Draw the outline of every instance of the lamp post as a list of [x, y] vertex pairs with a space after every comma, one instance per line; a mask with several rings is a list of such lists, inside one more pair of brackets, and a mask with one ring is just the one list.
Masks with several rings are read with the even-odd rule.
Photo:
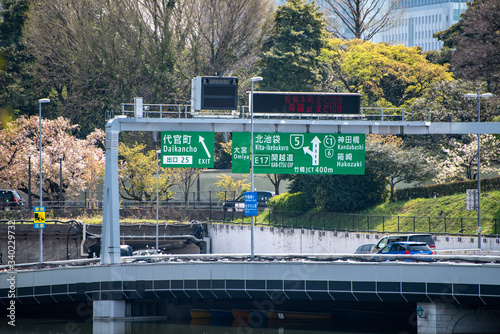
[[[253, 83], [258, 81], [262, 81], [264, 79], [261, 77], [254, 77], [250, 79], [251, 85], [250, 113], [251, 120], [250, 143], [250, 154], [251, 162], [250, 167], [251, 189], [252, 193], [254, 190], [254, 148], [253, 139], [254, 135], [253, 124], [253, 112], [254, 108], [253, 97]], [[255, 218], [252, 214], [251, 219], [251, 259], [254, 260], [254, 226]]]
[[158, 236], [159, 234], [159, 159], [161, 152], [161, 150], [157, 150], [156, 153], [156, 203], [156, 249], [158, 252], [159, 246]]
[[[481, 203], [480, 180], [480, 134], [478, 131], [477, 138], [477, 192], [478, 196], [477, 201], [478, 221], [477, 225], [478, 239], [478, 248], [480, 251], [482, 247], [481, 244], [481, 237], [482, 239], [481, 231], [482, 227], [481, 226]], [[469, 93], [465, 94], [465, 97], [470, 98], [477, 98], [478, 111], [477, 116], [477, 122], [480, 122], [480, 98], [487, 98], [493, 95], [489, 93], [480, 94], [479, 91], [476, 93]]]
[[[39, 106], [39, 130], [40, 136], [39, 145], [40, 161], [39, 159], [40, 171], [40, 186], [39, 197], [40, 195], [39, 206], [41, 207], [43, 206], [42, 185], [43, 185], [42, 170], [42, 104], [45, 103], [50, 103], [50, 99], [46, 98], [43, 98], [38, 100]], [[40, 265], [43, 261], [43, 230], [44, 229], [40, 228], [39, 235], [39, 251]]]
[[28, 179], [29, 177], [28, 184], [28, 207], [31, 211], [32, 205], [31, 186], [31, 160], [32, 154], [30, 153], [27, 155], [28, 159]]
[[62, 162], [64, 159], [64, 154], [60, 154], [59, 153], [58, 158], [60, 165], [60, 170], [59, 195], [59, 208], [61, 208], [62, 198], [62, 186], [63, 188], [62, 179]]

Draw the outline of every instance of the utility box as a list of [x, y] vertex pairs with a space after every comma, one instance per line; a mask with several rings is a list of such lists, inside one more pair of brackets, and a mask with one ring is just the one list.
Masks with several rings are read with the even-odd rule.
[[232, 77], [199, 77], [192, 78], [191, 105], [193, 111], [206, 110], [237, 110], [238, 88], [238, 78]]

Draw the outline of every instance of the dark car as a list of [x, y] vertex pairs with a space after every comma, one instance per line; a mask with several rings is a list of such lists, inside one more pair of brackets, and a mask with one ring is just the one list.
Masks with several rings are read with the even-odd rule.
[[14, 190], [0, 190], [0, 208], [6, 211], [13, 209], [23, 208], [25, 205], [24, 199], [20, 196], [18, 192]]
[[430, 234], [404, 234], [400, 235], [392, 235], [386, 236], [379, 240], [379, 241], [372, 250], [372, 253], [376, 253], [378, 252], [387, 245], [394, 242], [423, 242], [427, 244], [431, 250], [435, 250], [435, 242], [433, 236]]
[[123, 256], [132, 256], [133, 254], [133, 250], [131, 246], [127, 245], [120, 245], [120, 255]]
[[431, 255], [433, 254], [431, 250], [427, 244], [423, 242], [396, 242], [389, 244], [384, 247], [377, 252], [380, 254], [404, 254], [408, 255], [413, 254], [420, 254], [425, 255], [423, 254]]
[[[244, 211], [244, 194], [242, 194], [234, 200], [230, 200], [223, 203], [222, 208], [225, 211]], [[275, 193], [270, 191], [257, 191], [257, 207], [262, 208], [266, 207], [270, 198], [274, 197]]]
[[375, 245], [376, 244], [369, 243], [371, 244], [363, 244], [359, 246], [358, 247], [354, 253], [355, 254], [367, 254], [371, 253], [372, 250]]

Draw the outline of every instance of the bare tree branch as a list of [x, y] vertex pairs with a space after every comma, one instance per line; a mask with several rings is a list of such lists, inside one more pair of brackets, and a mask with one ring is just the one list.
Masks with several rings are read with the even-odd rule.
[[[382, 0], [325, 0], [328, 10], [332, 12], [341, 22], [333, 23], [330, 27], [334, 36], [343, 39], [351, 39], [350, 33], [357, 39], [368, 40], [372, 39], [374, 35], [389, 28], [394, 20], [396, 15], [400, 0], [394, 0], [390, 1]], [[344, 25], [348, 33], [343, 32]]]

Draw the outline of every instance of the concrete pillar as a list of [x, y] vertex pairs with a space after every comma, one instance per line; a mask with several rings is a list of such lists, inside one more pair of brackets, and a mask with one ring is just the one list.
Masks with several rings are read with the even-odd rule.
[[500, 318], [496, 312], [491, 310], [471, 309], [453, 304], [435, 303], [417, 303], [422, 309], [422, 317], [417, 317], [417, 328], [418, 334], [434, 334], [479, 333], [500, 333]]
[[110, 320], [117, 319], [121, 318], [121, 319], [125, 318], [126, 312], [125, 313], [126, 305], [125, 300], [94, 300], [93, 303], [93, 319], [98, 320]]
[[94, 320], [93, 323], [93, 334], [111, 334], [109, 333], [118, 334], [124, 334], [129, 333], [131, 332], [130, 328], [127, 332], [127, 323], [123, 320], [119, 321], [105, 320]]

